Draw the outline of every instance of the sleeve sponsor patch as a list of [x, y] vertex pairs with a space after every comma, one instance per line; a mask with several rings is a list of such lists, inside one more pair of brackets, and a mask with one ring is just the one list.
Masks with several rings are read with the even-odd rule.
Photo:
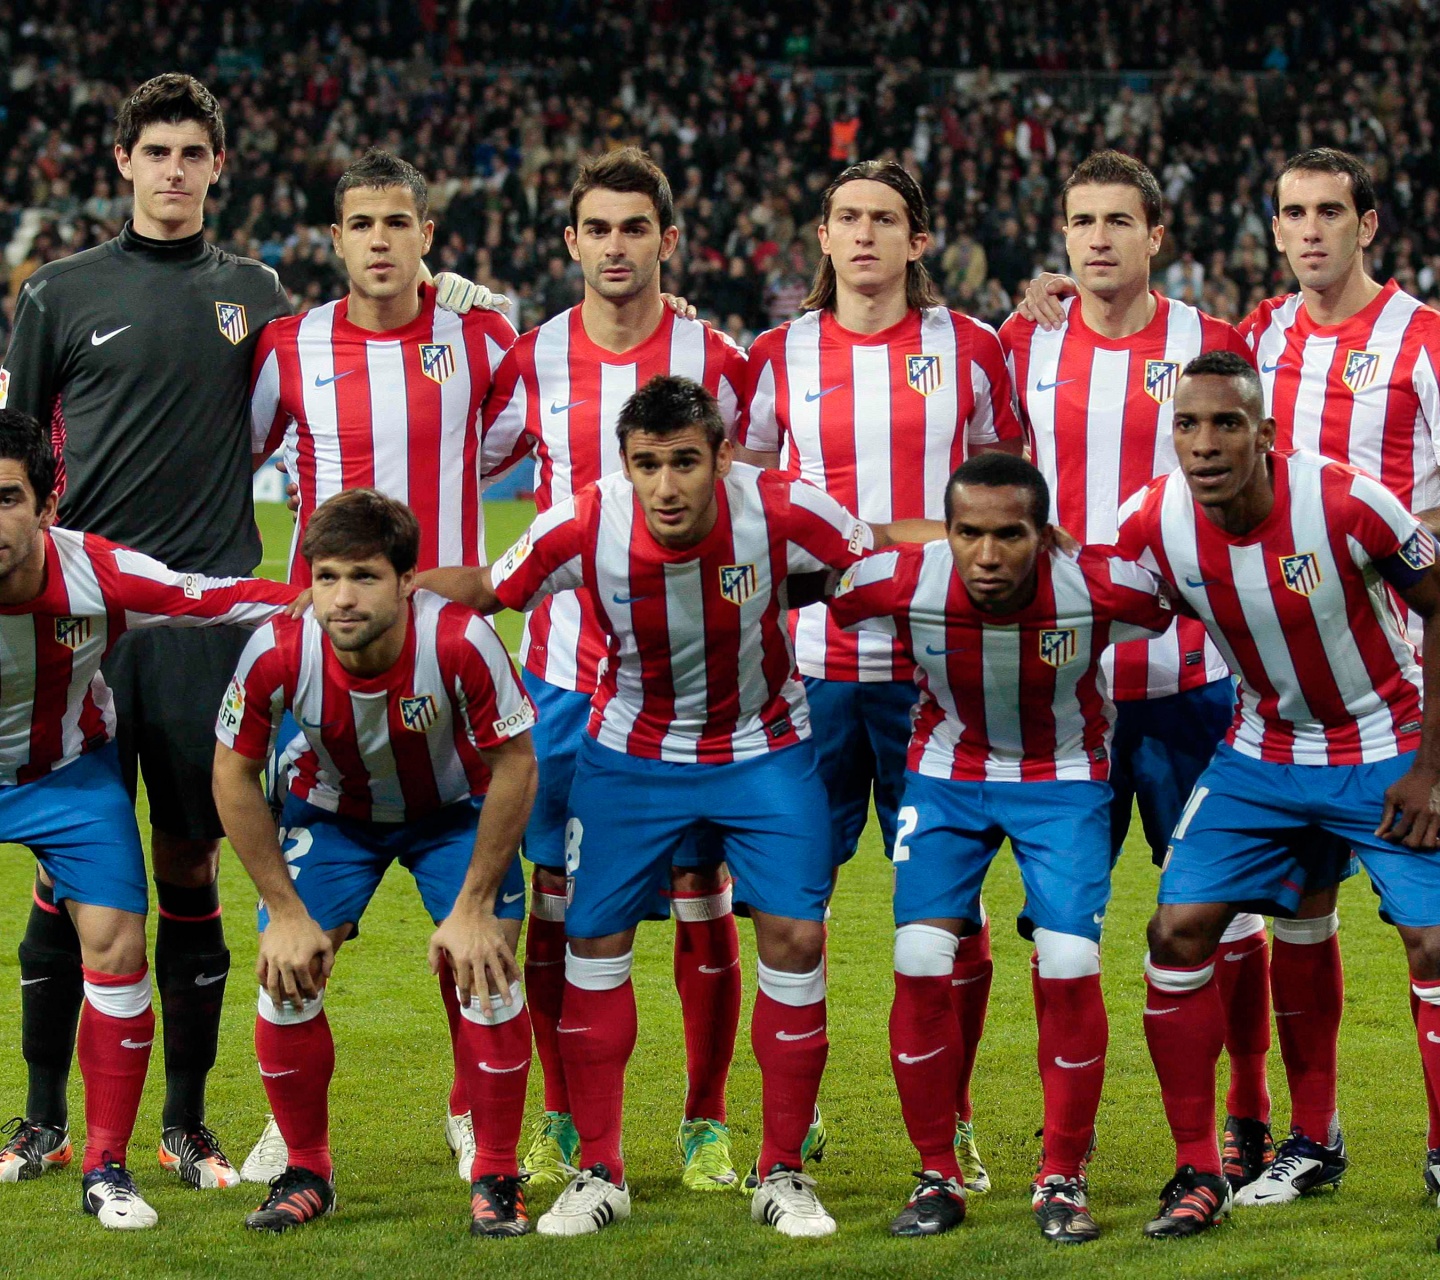
[[848, 549], [854, 554], [862, 554], [870, 544], [870, 530], [864, 522], [857, 520], [855, 523], [848, 541]]
[[1418, 527], [1400, 547], [1398, 554], [1404, 563], [1416, 571], [1423, 570], [1433, 564], [1436, 558], [1436, 551], [1434, 539], [1427, 529]]
[[232, 733], [238, 733], [243, 719], [246, 699], [245, 686], [238, 675], [233, 677], [227, 689], [218, 718], [220, 728]]
[[493, 729], [499, 737], [512, 737], [534, 726], [536, 722], [535, 712], [528, 700], [523, 706], [508, 716], [493, 722]]
[[533, 549], [528, 529], [520, 540], [509, 548], [492, 567], [492, 583], [498, 584], [509, 578], [530, 555]]
[[198, 600], [202, 598], [203, 593], [200, 576], [192, 573], [184, 575], [182, 586], [184, 595], [189, 599]]

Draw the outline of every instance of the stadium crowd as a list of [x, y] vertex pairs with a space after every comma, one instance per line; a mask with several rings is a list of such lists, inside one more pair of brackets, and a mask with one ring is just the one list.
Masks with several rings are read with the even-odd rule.
[[[398, 150], [428, 175], [440, 227], [434, 260], [515, 296], [521, 331], [575, 302], [581, 281], [560, 243], [567, 193], [577, 156], [635, 141], [672, 172], [683, 239], [665, 280], [741, 341], [795, 314], [819, 255], [808, 226], [834, 168], [854, 158], [895, 155], [921, 178], [934, 210], [931, 268], [950, 303], [997, 324], [1010, 311], [1015, 288], [1039, 267], [1064, 268], [1055, 215], [1059, 182], [1089, 150], [1113, 145], [1144, 159], [1163, 181], [1170, 229], [1155, 273], [1165, 291], [1232, 321], [1286, 286], [1288, 274], [1269, 234], [1269, 177], [1294, 150], [1329, 142], [1359, 154], [1378, 177], [1383, 219], [1372, 271], [1429, 300], [1440, 300], [1440, 162], [1428, 109], [1440, 16], [1423, 6], [1321, 3], [1286, 12], [1157, 0], [1129, 0], [1074, 14], [1052, 4], [933, 6], [920, 0], [686, 7], [664, 0], [620, 6], [568, 0], [493, 5], [356, 3], [178, 5], [165, 14], [87, 0], [0, 5], [8, 75], [1, 128], [0, 225], [9, 275], [3, 341], [19, 288], [34, 267], [114, 235], [129, 204], [115, 177], [106, 124], [125, 86], [172, 65], [201, 67], [236, 127], [209, 229], [224, 245], [275, 266], [298, 307], [321, 302], [344, 289], [328, 240], [335, 178], [371, 142]], [[1139, 67], [1159, 75], [1087, 77], [1070, 74]]]

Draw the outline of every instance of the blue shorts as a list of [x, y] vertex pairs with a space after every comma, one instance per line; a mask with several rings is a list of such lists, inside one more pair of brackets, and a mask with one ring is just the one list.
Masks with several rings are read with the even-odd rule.
[[[587, 730], [591, 709], [590, 696], [557, 687], [522, 669], [521, 678], [538, 711], [537, 722], [531, 733], [538, 766], [537, 791], [522, 845], [524, 854], [531, 863], [557, 875], [565, 874], [565, 833], [570, 814], [570, 796], [580, 744], [590, 739]], [[690, 868], [714, 866], [724, 858], [712, 839], [699, 832], [675, 858], [675, 865]], [[667, 899], [660, 893], [649, 909], [650, 918], [663, 919], [670, 915]]]
[[894, 854], [894, 919], [897, 926], [925, 919], [963, 919], [979, 924], [981, 885], [1001, 842], [1010, 838], [1027, 896], [1020, 931], [1028, 938], [1036, 927], [1099, 941], [1110, 894], [1109, 783], [1097, 781], [976, 782], [941, 779], [907, 772]]
[[[437, 924], [450, 913], [472, 861], [481, 800], [456, 803], [414, 822], [376, 823], [340, 817], [290, 795], [281, 816], [280, 842], [296, 889], [310, 917], [325, 930], [358, 923], [390, 864], [397, 860], [413, 875], [427, 911]], [[513, 859], [494, 905], [497, 918], [524, 919], [526, 890], [518, 858]], [[262, 901], [257, 920], [262, 932], [268, 923], [268, 914]]]
[[111, 743], [33, 781], [0, 788], [0, 841], [25, 845], [34, 854], [53, 883], [55, 899], [116, 909], [144, 916], [147, 910], [148, 890], [145, 863], [132, 800], [124, 784], [118, 747]]
[[829, 826], [823, 819], [825, 795], [809, 740], [739, 762], [724, 764], [677, 763], [637, 758], [606, 748], [587, 736], [580, 748], [570, 802], [572, 815], [565, 852], [570, 895], [565, 928], [570, 937], [597, 938], [626, 931], [645, 918], [657, 893], [668, 886], [671, 863], [697, 832], [709, 839], [730, 868], [735, 882], [734, 899], [762, 912], [793, 919], [822, 921], [833, 878]]
[[1112, 763], [1110, 781], [1114, 794], [1111, 812], [1112, 857], [1119, 858], [1137, 801], [1145, 835], [1155, 863], [1160, 865], [1187, 798], [1225, 736], [1234, 716], [1236, 698], [1233, 680], [1227, 677], [1194, 689], [1166, 697], [1117, 702], [1115, 724], [1111, 747]]
[[803, 677], [821, 777], [827, 790], [837, 865], [847, 862], [855, 853], [869, 814], [872, 789], [885, 852], [889, 857], [896, 835], [896, 815], [906, 778], [907, 751], [912, 731], [911, 713], [919, 694], [911, 681], [860, 682]]
[[1200, 778], [1173, 835], [1158, 891], [1160, 903], [1228, 903], [1245, 910], [1291, 916], [1307, 889], [1335, 883], [1348, 873], [1351, 848], [1358, 854], [1381, 901], [1381, 912], [1391, 922], [1416, 928], [1440, 924], [1440, 853], [1411, 851], [1373, 835], [1382, 815], [1385, 789], [1412, 767], [1414, 752], [1376, 763], [1348, 766], [1289, 765], [1255, 760], [1225, 743]]

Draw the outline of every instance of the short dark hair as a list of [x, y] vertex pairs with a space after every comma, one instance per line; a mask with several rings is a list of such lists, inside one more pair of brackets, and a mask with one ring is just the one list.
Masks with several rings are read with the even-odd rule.
[[1251, 363], [1235, 352], [1221, 349], [1204, 352], [1190, 361], [1182, 370], [1181, 377], [1204, 376], [1215, 376], [1239, 380], [1243, 384], [1246, 397], [1259, 405], [1262, 417], [1264, 413], [1264, 394], [1260, 376]]
[[205, 128], [213, 151], [219, 153], [225, 149], [225, 129], [222, 111], [215, 97], [201, 81], [186, 73], [166, 72], [147, 81], [121, 103], [117, 113], [115, 142], [125, 154], [132, 152], [145, 128], [154, 124], [175, 124], [194, 120]]
[[1147, 226], [1152, 228], [1163, 221], [1163, 197], [1158, 182], [1150, 169], [1137, 159], [1115, 150], [1103, 150], [1092, 154], [1079, 164], [1063, 185], [1060, 196], [1060, 210], [1063, 220], [1068, 221], [1068, 195], [1074, 187], [1085, 185], [1116, 185], [1133, 187], [1139, 194]]
[[1288, 174], [1295, 172], [1321, 172], [1349, 177], [1351, 194], [1358, 217], [1378, 207], [1373, 180], [1367, 167], [1351, 154], [1337, 148], [1321, 147], [1301, 152], [1288, 159], [1277, 176], [1272, 191], [1273, 204], [1277, 215], [1280, 208], [1280, 181]]
[[638, 432], [659, 436], [677, 433], [692, 425], [701, 426], [713, 455], [726, 437], [726, 428], [716, 397], [702, 385], [687, 377], [663, 375], [653, 378], [628, 398], [620, 410], [616, 429], [622, 454], [626, 452], [628, 438]]
[[28, 480], [34, 493], [37, 512], [43, 508], [56, 483], [58, 465], [49, 436], [34, 417], [18, 409], [0, 409], [0, 458], [18, 461], [24, 465]]
[[354, 188], [383, 189], [400, 186], [408, 189], [413, 197], [418, 217], [423, 223], [428, 213], [428, 189], [425, 179], [417, 168], [390, 152], [372, 147], [346, 169], [337, 182], [334, 194], [335, 224], [343, 223], [343, 206], [345, 194]]
[[399, 576], [414, 568], [418, 559], [421, 534], [418, 520], [407, 505], [372, 488], [356, 488], [342, 491], [321, 504], [310, 517], [300, 547], [301, 553], [308, 563], [325, 558], [358, 561], [380, 555], [386, 557]]
[[596, 189], [647, 195], [654, 206], [662, 233], [676, 223], [672, 190], [665, 174], [650, 156], [638, 147], [627, 146], [586, 160], [581, 164], [569, 196], [569, 226], [577, 227], [578, 209], [583, 196]]
[[1031, 491], [1031, 515], [1038, 530], [1049, 524], [1050, 500], [1049, 487], [1043, 475], [1033, 464], [1018, 456], [997, 451], [988, 451], [968, 459], [955, 470], [947, 483], [943, 501], [944, 520], [948, 529], [954, 514], [954, 491], [958, 485], [975, 485], [985, 487], [1019, 487]]
[[[929, 233], [930, 215], [927, 201], [919, 184], [903, 165], [894, 160], [867, 160], [850, 165], [831, 182], [822, 195], [820, 223], [827, 223], [831, 212], [834, 196], [843, 185], [856, 180], [874, 181], [890, 187], [900, 195], [905, 205], [910, 236]], [[942, 305], [943, 299], [922, 258], [918, 258], [907, 265], [907, 307], [920, 309]], [[801, 310], [829, 309], [835, 305], [837, 286], [833, 263], [829, 255], [822, 255], [809, 292], [801, 304]]]

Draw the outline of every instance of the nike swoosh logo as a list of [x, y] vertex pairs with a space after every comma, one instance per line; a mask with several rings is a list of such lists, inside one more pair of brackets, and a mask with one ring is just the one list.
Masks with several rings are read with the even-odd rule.
[[[1083, 1062], [1078, 1063], [1066, 1061], [1061, 1056], [1056, 1056], [1054, 1061], [1057, 1066], [1067, 1069], [1081, 1069], [1095, 1064], [1101, 1061], [1104, 1055], [1101, 1054]], [[1152, 1011], [1146, 1010], [1147, 1014]]]
[[588, 400], [583, 399], [570, 402], [563, 405], [553, 402], [550, 408], [550, 414], [557, 415], [588, 403]]
[[1434, 1031], [1427, 1031], [1427, 1040], [1434, 1043], [1440, 1044], [1440, 1036], [1437, 1036]]
[[1178, 1011], [1180, 1006], [1170, 1007], [1172, 1008], [1158, 1009], [1145, 1008], [1143, 1012], [1145, 1016], [1159, 1016]]
[[1274, 373], [1280, 366], [1280, 362], [1276, 362], [1271, 364], [1262, 364], [1260, 370], [1263, 373]]
[[127, 1038], [121, 1041], [121, 1046], [125, 1048], [138, 1050], [149, 1047], [153, 1044], [153, 1040], [142, 1042], [135, 1042]]
[[1284, 1017], [1299, 1016], [1307, 1012], [1303, 1010], [1295, 1011], [1280, 1011], [1276, 1010], [1274, 1016], [1278, 1018]]
[[1059, 386], [1074, 380], [1075, 379], [1065, 379], [1047, 383], [1041, 382], [1037, 382], [1035, 389], [1038, 392], [1045, 392], [1053, 390]]
[[577, 1028], [571, 1027], [559, 1027], [557, 1031], [561, 1034], [571, 1034], [590, 1031], [590, 1026]]
[[699, 965], [699, 972], [712, 975], [719, 974], [726, 972], [730, 969], [735, 967], [740, 963], [738, 958], [724, 966], [717, 967], [704, 965]]
[[1186, 586], [1192, 589], [1201, 589], [1210, 585], [1216, 585], [1220, 580], [1209, 579], [1201, 580], [1192, 579], [1187, 575], [1185, 580]]
[[564, 964], [564, 960], [542, 961], [532, 961], [527, 958], [525, 965], [526, 968], [539, 967], [553, 967]]
[[1261, 1204], [1278, 1198], [1281, 1193], [1266, 1193], [1256, 1192], [1252, 1195], [1251, 1204]]
[[843, 384], [838, 384], [834, 386], [815, 391], [808, 391], [805, 395], [805, 401], [808, 403], [813, 403], [838, 390], [842, 389]]
[[807, 1032], [792, 1034], [781, 1031], [776, 1033], [776, 1039], [785, 1042], [800, 1041], [818, 1035], [824, 1028], [818, 1027]]
[[19, 984], [23, 987], [37, 984], [49, 980], [49, 976], [30, 979], [21, 979]]
[[298, 1073], [298, 1069], [292, 1069], [276, 1072], [268, 1072], [260, 1067], [260, 1074], [265, 1078], [279, 1078]]
[[524, 897], [524, 890], [513, 894], [506, 894], [502, 895], [502, 902], [506, 904], [512, 903]]
[[200, 986], [207, 986], [219, 982], [224, 981], [229, 972], [216, 975], [197, 975], [195, 981], [195, 985]]
[[930, 656], [940, 656], [967, 651], [965, 646], [948, 648], [943, 647], [937, 648], [927, 643], [925, 650], [926, 654]]
[[1237, 962], [1242, 960], [1250, 955], [1259, 953], [1265, 950], [1265, 944], [1263, 944], [1241, 953], [1227, 953], [1224, 958], [1228, 962]]
[[103, 335], [99, 334], [98, 330], [92, 332], [91, 342], [92, 346], [99, 347], [115, 337], [129, 329], [133, 325], [126, 325], [111, 331]]
[[980, 981], [992, 975], [986, 974], [981, 974], [973, 977], [962, 979], [951, 979], [952, 987], [967, 985]]
[[530, 1065], [528, 1061], [519, 1064], [508, 1068], [500, 1068], [494, 1067], [483, 1061], [481, 1061], [476, 1064], [481, 1071], [492, 1074], [507, 1074], [522, 1070]]
[[627, 606], [650, 598], [644, 595], [628, 596], [629, 597], [622, 596], [618, 593], [612, 593], [612, 598], [615, 604], [623, 606]]
[[942, 1046], [924, 1055], [913, 1056], [903, 1053], [897, 1054], [899, 1062], [906, 1065], [911, 1065], [919, 1063], [934, 1057], [943, 1052], [946, 1046]]
[[356, 371], [354, 369], [345, 371], [326, 377], [316, 376], [314, 384], [317, 389], [323, 388], [349, 375]]

